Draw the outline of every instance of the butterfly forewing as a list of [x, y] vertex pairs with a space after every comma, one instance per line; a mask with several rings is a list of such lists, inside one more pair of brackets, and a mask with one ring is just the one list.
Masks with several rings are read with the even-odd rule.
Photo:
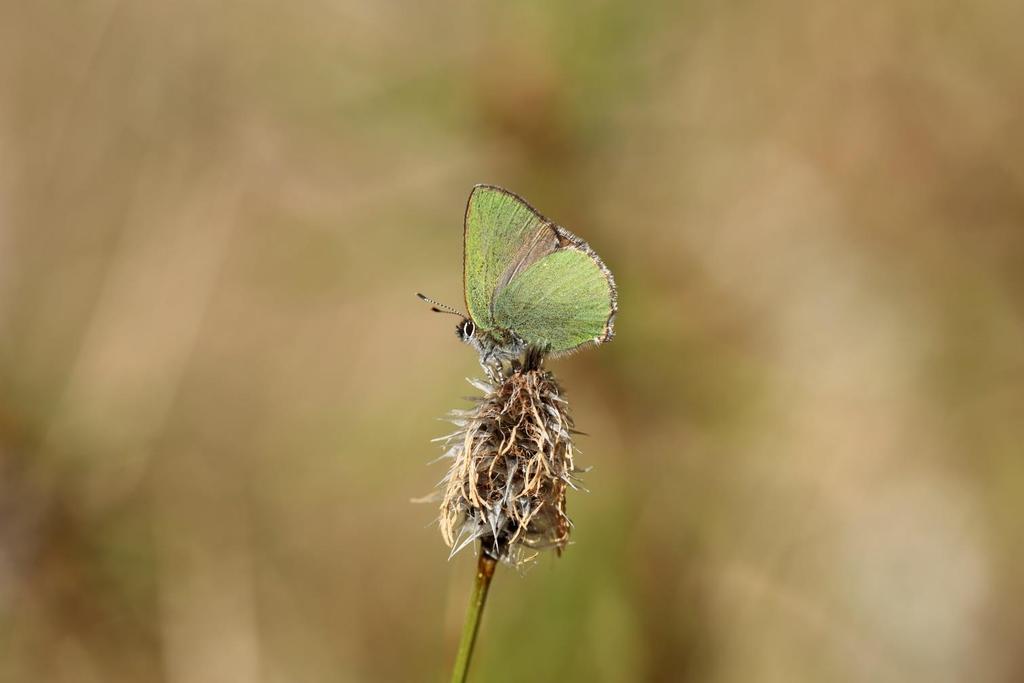
[[473, 190], [468, 201], [465, 219], [464, 248], [464, 277], [466, 305], [471, 318], [481, 329], [495, 328], [493, 305], [499, 292], [521, 272], [525, 272], [530, 264], [556, 247], [554, 231], [550, 223], [519, 197], [503, 189], [479, 184]]

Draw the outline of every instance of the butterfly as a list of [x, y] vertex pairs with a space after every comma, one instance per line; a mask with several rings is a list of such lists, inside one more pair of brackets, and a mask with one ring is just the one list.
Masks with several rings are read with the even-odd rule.
[[458, 337], [477, 351], [484, 368], [517, 358], [530, 348], [543, 354], [556, 356], [611, 341], [617, 308], [617, 291], [612, 273], [585, 241], [543, 216], [520, 196], [495, 185], [475, 185], [468, 199], [464, 224], [464, 281], [467, 315], [418, 293], [437, 312], [451, 313], [462, 317], [455, 330]]

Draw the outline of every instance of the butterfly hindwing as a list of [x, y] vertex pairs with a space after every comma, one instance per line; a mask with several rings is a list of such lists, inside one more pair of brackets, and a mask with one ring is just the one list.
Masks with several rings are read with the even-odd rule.
[[[505, 288], [496, 293], [493, 307], [495, 323], [499, 326], [513, 331], [529, 344], [545, 347], [552, 354], [566, 353], [589, 343], [601, 343], [610, 339], [616, 306], [615, 286], [610, 274], [595, 254], [583, 243], [570, 243], [537, 260], [510, 280]], [[563, 230], [561, 235], [578, 240]]]
[[468, 200], [465, 218], [464, 252], [464, 279], [466, 306], [471, 317], [478, 327], [491, 330], [495, 325], [492, 307], [496, 293], [538, 259], [551, 252], [557, 245], [552, 224], [516, 195], [503, 189], [479, 184], [473, 190]]

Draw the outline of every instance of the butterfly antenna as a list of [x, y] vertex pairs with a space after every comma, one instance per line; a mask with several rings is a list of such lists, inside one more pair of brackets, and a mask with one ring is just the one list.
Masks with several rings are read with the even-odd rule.
[[432, 304], [431, 310], [434, 312], [450, 314], [464, 317], [462, 313], [449, 306], [436, 301], [428, 297], [421, 293], [417, 293], [417, 297], [426, 302]]

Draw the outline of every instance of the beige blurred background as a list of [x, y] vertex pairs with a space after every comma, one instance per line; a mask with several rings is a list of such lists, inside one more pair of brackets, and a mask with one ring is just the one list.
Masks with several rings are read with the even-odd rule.
[[1016, 681], [1024, 677], [1024, 200], [1024, 5], [1017, 2], [650, 3], [231, 1], [4, 0], [0, 5], [0, 681], [65, 683], [442, 681], [448, 674], [473, 571], [470, 554], [448, 561], [429, 506], [409, 504], [442, 476], [431, 438], [446, 432], [438, 418], [474, 392], [463, 380], [479, 372], [473, 353], [454, 339], [452, 318], [430, 315], [416, 290], [461, 306], [461, 216], [475, 182], [504, 184], [592, 243], [618, 277], [621, 307], [614, 344], [552, 363], [574, 402], [590, 493], [571, 496], [575, 545], [522, 573], [499, 569], [473, 669], [478, 681]]

